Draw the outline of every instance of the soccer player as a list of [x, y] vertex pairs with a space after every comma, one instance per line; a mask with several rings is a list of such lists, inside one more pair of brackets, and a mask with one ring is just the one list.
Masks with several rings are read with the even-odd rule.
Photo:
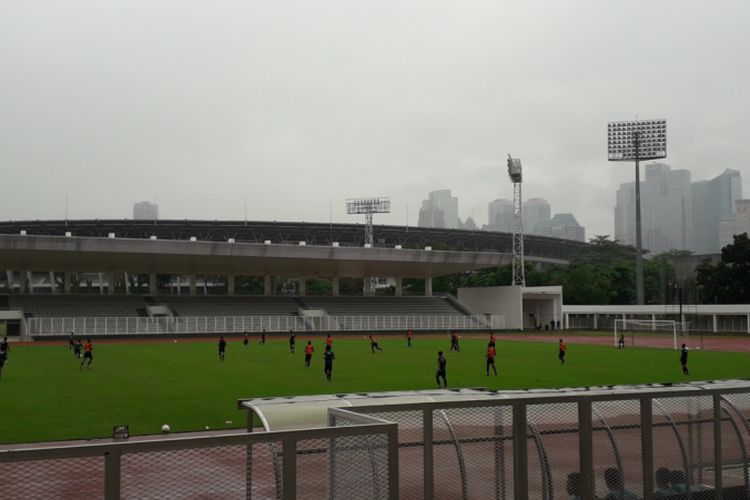
[[326, 339], [326, 347], [328, 351], [328, 348], [332, 348], [333, 340], [333, 339], [330, 333], [328, 333]]
[[494, 347], [496, 342], [496, 338], [494, 332], [490, 332], [489, 343], [492, 347]]
[[219, 339], [218, 345], [219, 358], [222, 363], [225, 359], [226, 344], [227, 344], [223, 336]]
[[412, 346], [413, 331], [410, 328], [408, 331], [407, 329], [407, 345], [410, 349]]
[[295, 331], [291, 330], [289, 331], [290, 335], [289, 340], [290, 353], [294, 354], [295, 352], [295, 341], [296, 337], [294, 332]]
[[688, 360], [688, 349], [684, 343], [683, 343], [681, 347], [680, 362], [682, 369], [684, 375], [689, 375], [689, 371], [687, 366]]
[[453, 351], [460, 352], [459, 341], [459, 337], [457, 333], [458, 332], [452, 331], [451, 334], [451, 344], [450, 351]]
[[310, 367], [310, 364], [314, 350], [314, 348], [311, 341], [308, 341], [306, 346], [305, 347], [305, 367], [308, 368]]
[[260, 343], [261, 345], [265, 345], [266, 341], [266, 335], [267, 337], [266, 330], [267, 329], [263, 328], [261, 334], [261, 339]]
[[249, 340], [248, 334], [246, 331], [244, 334], [243, 344], [245, 348], [248, 348]]
[[2, 341], [0, 344], [0, 351], [5, 352], [7, 358], [10, 350], [10, 348], [9, 344], [7, 340], [7, 336], [4, 336]]
[[442, 351], [438, 351], [437, 365], [436, 380], [439, 387], [441, 386], [440, 379], [442, 378], [444, 387], [447, 387], [446, 369], [447, 361], [444, 356]]
[[75, 337], [74, 332], [71, 331], [69, 338], [69, 350], [73, 350], [75, 343]]
[[376, 350], [381, 351], [383, 351], [383, 349], [379, 347], [378, 343], [372, 335], [369, 335], [369, 337], [371, 348], [371, 353], [375, 353]]
[[0, 379], [1, 377], [3, 368], [6, 362], [7, 358], [7, 351], [1, 350], [0, 351]]
[[609, 491], [604, 500], [638, 500], [638, 496], [624, 488], [624, 482], [622, 473], [619, 469], [613, 468], [607, 468], [604, 473], [605, 482]]
[[81, 359], [81, 352], [83, 345], [81, 340], [80, 339], [76, 339], [73, 348], [73, 352], [76, 359]]
[[625, 345], [625, 341], [624, 334], [621, 333], [618, 340], [618, 349], [624, 349]]
[[335, 356], [333, 352], [330, 344], [328, 344], [325, 349], [324, 356], [324, 370], [326, 378], [329, 382], [332, 380], [332, 367]]
[[560, 361], [561, 365], [565, 363], [565, 357], [567, 348], [566, 343], [562, 340], [564, 339], [559, 339], [558, 357]]
[[80, 366], [81, 369], [86, 361], [88, 360], [87, 368], [90, 368], [93, 360], [93, 348], [92, 343], [90, 338], [87, 338], [86, 342], [84, 345], [84, 354]]
[[495, 364], [496, 351], [494, 343], [490, 342], [488, 345], [486, 356], [486, 375], [489, 377], [490, 367], [492, 367], [495, 376], [497, 376], [497, 372]]

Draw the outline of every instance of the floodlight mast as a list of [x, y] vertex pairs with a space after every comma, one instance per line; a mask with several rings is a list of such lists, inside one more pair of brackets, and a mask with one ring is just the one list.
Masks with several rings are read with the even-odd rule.
[[346, 200], [347, 214], [364, 214], [366, 218], [365, 231], [365, 245], [374, 246], [373, 217], [373, 213], [390, 213], [391, 209], [391, 203], [388, 197], [368, 197], [366, 198], [352, 198]]
[[509, 153], [507, 163], [509, 177], [513, 185], [514, 226], [512, 248], [513, 253], [512, 270], [512, 285], [516, 285], [525, 286], [524, 253], [524, 247], [523, 238], [524, 234], [522, 212], [522, 167], [520, 159], [512, 158]]
[[644, 292], [642, 242], [639, 160], [666, 158], [666, 119], [620, 122], [609, 122], [608, 127], [608, 161], [635, 161], [635, 202], [636, 224], [636, 305], [644, 305]]

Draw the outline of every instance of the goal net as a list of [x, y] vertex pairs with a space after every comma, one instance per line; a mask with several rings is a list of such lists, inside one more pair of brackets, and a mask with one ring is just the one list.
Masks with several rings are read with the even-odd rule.
[[619, 347], [621, 343], [627, 343], [632, 346], [638, 345], [645, 347], [670, 347], [677, 349], [684, 343], [689, 342], [689, 322], [680, 322], [673, 320], [641, 319], [614, 319], [614, 346]]

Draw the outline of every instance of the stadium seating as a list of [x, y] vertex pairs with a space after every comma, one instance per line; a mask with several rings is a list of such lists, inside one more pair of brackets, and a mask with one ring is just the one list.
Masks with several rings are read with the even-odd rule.
[[16, 310], [22, 310], [27, 317], [138, 317], [146, 304], [142, 296], [75, 295], [8, 295], [9, 308]]
[[299, 308], [299, 303], [289, 296], [187, 296], [168, 295], [154, 297], [154, 302], [168, 306], [176, 316], [289, 316], [296, 315]]
[[465, 315], [463, 311], [458, 310], [451, 302], [441, 297], [402, 297], [384, 296], [364, 297], [360, 296], [318, 297], [307, 296], [300, 299], [308, 308], [323, 309], [330, 315], [335, 316], [445, 316]]

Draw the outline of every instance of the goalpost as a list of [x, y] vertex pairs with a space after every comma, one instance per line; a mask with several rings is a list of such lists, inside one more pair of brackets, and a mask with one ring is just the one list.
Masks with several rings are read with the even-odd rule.
[[678, 349], [680, 344], [685, 342], [679, 341], [678, 337], [689, 335], [689, 322], [679, 322], [674, 320], [640, 319], [615, 319], [614, 324], [614, 346], [618, 347], [619, 337], [627, 332], [631, 333], [631, 346], [635, 343], [635, 334], [644, 335], [651, 333], [654, 334], [671, 334], [673, 341], [673, 349]]

